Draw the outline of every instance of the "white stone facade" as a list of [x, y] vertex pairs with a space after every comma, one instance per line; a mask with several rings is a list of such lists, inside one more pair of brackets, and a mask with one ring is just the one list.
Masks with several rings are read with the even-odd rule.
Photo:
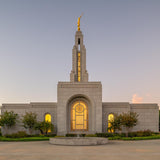
[[[41, 103], [19, 104], [2, 104], [2, 115], [6, 111], [13, 111], [18, 114], [20, 119], [26, 112], [35, 112], [37, 115], [38, 121], [43, 121], [45, 118], [45, 114], [50, 113], [52, 121], [55, 127], [55, 132], [59, 135], [64, 135], [68, 133], [81, 133], [92, 134], [96, 133], [107, 132], [108, 122], [108, 115], [112, 113], [113, 114], [119, 114], [124, 112], [133, 111], [139, 114], [138, 121], [138, 125], [132, 129], [133, 131], [144, 130], [148, 129], [154, 132], [159, 132], [159, 108], [157, 104], [130, 104], [126, 102], [125, 103], [119, 102], [121, 103], [115, 102], [102, 102], [102, 86], [101, 82], [88, 82], [88, 74], [86, 68], [86, 51], [85, 47], [83, 43], [83, 36], [81, 31], [77, 31], [75, 37], [75, 44], [72, 51], [72, 68], [70, 76], [70, 82], [58, 82], [57, 89], [57, 103]], [[75, 101], [83, 101], [86, 105], [88, 110], [87, 113], [87, 130], [78, 130], [76, 131], [71, 129], [71, 109]], [[8, 130], [2, 127], [2, 134], [9, 134], [14, 133], [21, 130], [25, 130], [19, 122], [15, 127]], [[78, 124], [78, 121], [74, 122]]]

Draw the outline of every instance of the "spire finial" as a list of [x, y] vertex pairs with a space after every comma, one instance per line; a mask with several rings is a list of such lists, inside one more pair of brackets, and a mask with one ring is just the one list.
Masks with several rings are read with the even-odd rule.
[[80, 18], [81, 18], [83, 14], [83, 12], [79, 18], [78, 16], [77, 28], [78, 31], [80, 31]]

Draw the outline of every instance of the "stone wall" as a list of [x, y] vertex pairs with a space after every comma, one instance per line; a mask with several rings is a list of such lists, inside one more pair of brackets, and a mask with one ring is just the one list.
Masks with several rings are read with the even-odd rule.
[[[69, 114], [67, 111], [67, 105], [70, 100], [80, 97], [90, 101], [89, 111], [90, 113], [89, 122], [89, 129], [88, 133], [103, 132], [107, 132], [108, 124], [108, 115], [112, 113], [113, 114], [117, 113], [118, 114], [125, 112], [132, 111], [138, 113], [138, 124], [131, 131], [147, 130], [148, 129], [154, 132], [159, 132], [159, 108], [157, 104], [130, 104], [126, 102], [125, 103], [121, 102], [105, 102], [101, 103], [101, 97], [102, 99], [101, 90], [101, 83], [92, 83], [88, 84], [88, 83], [83, 84], [84, 88], [79, 82], [77, 85], [71, 83], [67, 83], [61, 82], [58, 87], [59, 95], [60, 93], [58, 106], [57, 103], [40, 103], [18, 104], [3, 104], [1, 109], [2, 113], [6, 111], [13, 111], [18, 114], [20, 118], [27, 112], [33, 112], [37, 114], [37, 121], [43, 121], [46, 113], [51, 114], [52, 118], [52, 122], [55, 127], [55, 132], [57, 132], [57, 125], [59, 125], [59, 132], [63, 131], [63, 134], [69, 133], [70, 129], [68, 125], [70, 122]], [[15, 133], [19, 131], [25, 131], [29, 133], [23, 126], [22, 128], [22, 123], [20, 123], [14, 127], [10, 129], [4, 129], [2, 126], [2, 134], [10, 134]], [[74, 94], [78, 92], [80, 94]], [[33, 133], [38, 133], [37, 131]], [[125, 132], [125, 130], [122, 131]]]
[[[39, 121], [43, 121], [45, 118], [45, 114], [49, 113], [50, 115], [51, 113], [51, 117], [52, 123], [53, 123], [55, 127], [55, 131], [53, 132], [56, 132], [57, 124], [57, 103], [31, 103], [29, 104], [2, 104], [2, 115], [6, 110], [9, 111], [13, 111], [19, 115], [19, 120], [21, 119], [23, 115], [25, 115], [26, 112], [33, 112], [37, 114], [37, 120]], [[10, 134], [15, 133], [19, 131], [27, 131], [25, 132], [29, 133], [23, 126], [22, 128], [22, 123], [18, 123], [17, 125], [10, 129], [4, 129], [2, 126], [2, 134]], [[36, 133], [35, 131], [34, 133]]]
[[[134, 127], [133, 127], [132, 131], [148, 130], [146, 129], [148, 129], [154, 132], [158, 132], [159, 130], [159, 108], [157, 104], [132, 104], [120, 102], [113, 102], [111, 103], [107, 102], [103, 102], [102, 104], [103, 116], [102, 114], [103, 120], [103, 132], [107, 132], [108, 124], [108, 115], [112, 113], [112, 114], [117, 113], [115, 114], [120, 114], [124, 112], [132, 111], [137, 113], [139, 115], [138, 118], [138, 124]], [[122, 131], [123, 132], [125, 132], [124, 127]]]
[[57, 95], [58, 99], [57, 108], [57, 121], [58, 133], [59, 135], [63, 135], [66, 134], [69, 128], [68, 123], [69, 125], [68, 114], [69, 116], [68, 111], [69, 102], [75, 99], [76, 98], [83, 98], [90, 102], [90, 106], [91, 112], [89, 116], [89, 129], [88, 133], [102, 132], [102, 87], [101, 82], [84, 82], [79, 83], [73, 82], [75, 83], [69, 82], [59, 82], [58, 85], [58, 91]]
[[138, 117], [138, 122], [137, 127], [136, 125], [133, 129], [133, 131], [141, 130], [145, 130], [150, 129], [151, 131], [158, 132], [159, 130], [159, 108], [157, 104], [132, 104], [130, 105], [131, 107], [131, 111], [137, 112], [139, 116]]

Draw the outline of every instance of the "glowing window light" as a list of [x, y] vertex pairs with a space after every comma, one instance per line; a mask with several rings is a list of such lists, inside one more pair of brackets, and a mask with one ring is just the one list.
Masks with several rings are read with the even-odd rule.
[[79, 52], [78, 54], [78, 82], [82, 81], [81, 80], [81, 56]]
[[[51, 124], [51, 115], [50, 114], [46, 114], [45, 117], [45, 122], [50, 122]], [[51, 132], [51, 129], [49, 129], [48, 132]]]
[[[114, 121], [114, 115], [113, 114], [109, 114], [108, 117], [108, 128], [110, 128], [112, 126], [110, 122], [113, 121]], [[114, 129], [110, 129], [107, 131], [113, 133], [114, 131]]]
[[88, 129], [88, 108], [84, 102], [82, 101], [78, 101], [76, 102], [72, 105], [71, 112], [71, 131], [87, 131]]

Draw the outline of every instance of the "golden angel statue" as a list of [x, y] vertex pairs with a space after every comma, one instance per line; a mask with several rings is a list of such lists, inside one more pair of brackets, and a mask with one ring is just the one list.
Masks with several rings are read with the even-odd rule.
[[77, 28], [78, 31], [80, 31], [80, 18], [81, 18], [83, 14], [83, 12], [79, 18], [78, 16]]

